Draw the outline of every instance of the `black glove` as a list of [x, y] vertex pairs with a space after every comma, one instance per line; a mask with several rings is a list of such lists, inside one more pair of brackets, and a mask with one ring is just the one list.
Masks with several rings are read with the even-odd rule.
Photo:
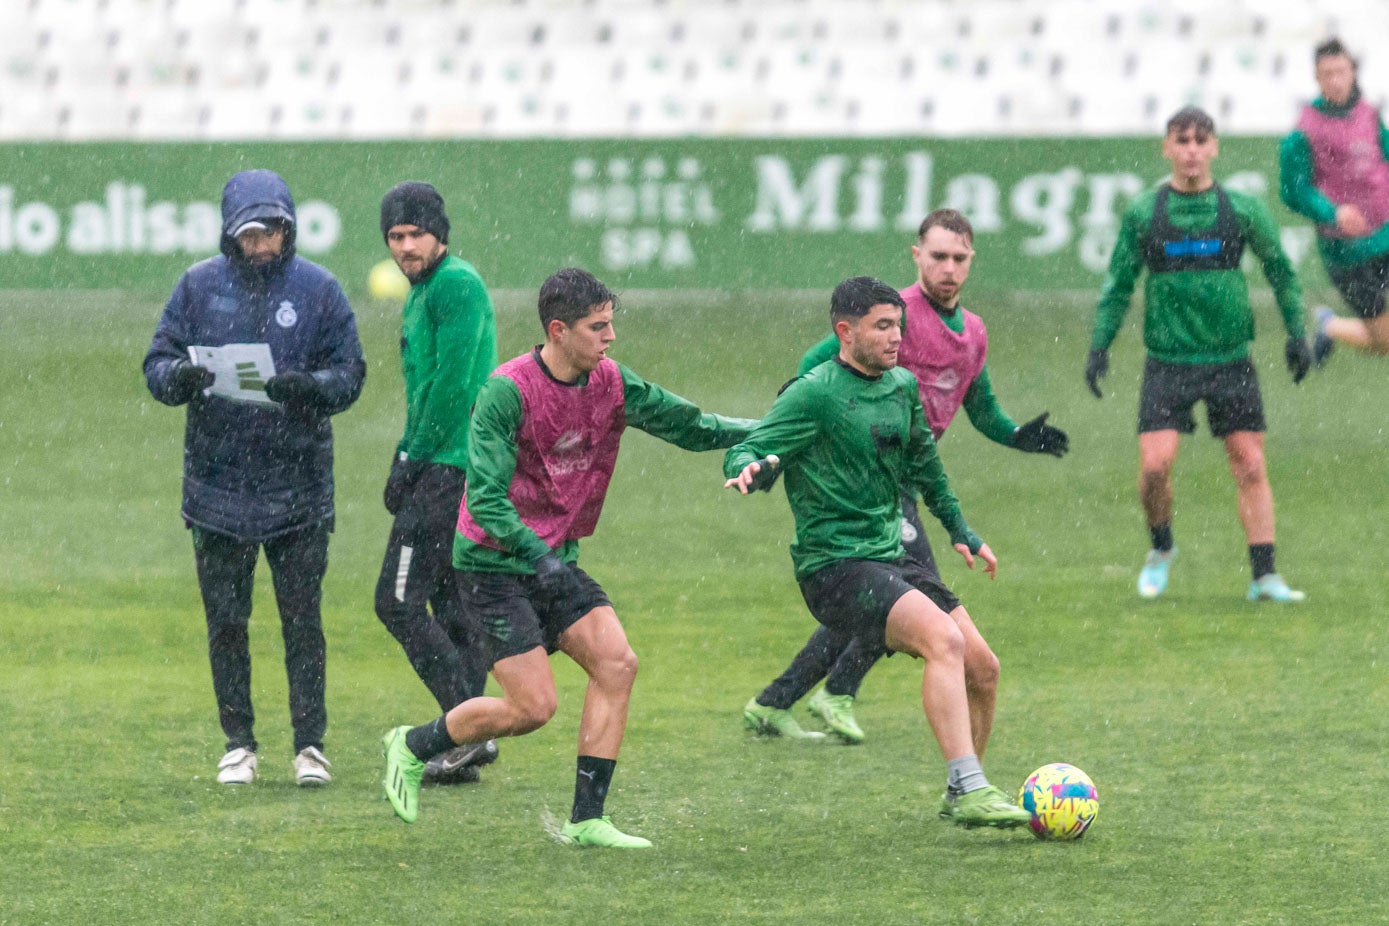
[[1295, 336], [1288, 339], [1285, 346], [1285, 359], [1294, 384], [1299, 384], [1307, 374], [1313, 361], [1312, 354], [1305, 338]]
[[571, 566], [565, 563], [554, 553], [547, 553], [534, 561], [533, 566], [540, 589], [553, 598], [561, 600], [576, 598], [582, 591], [582, 586], [577, 574]]
[[397, 515], [411, 489], [429, 464], [423, 461], [401, 458], [398, 453], [393, 460], [388, 479], [383, 492], [383, 502], [390, 515]]
[[1020, 451], [1032, 453], [1045, 453], [1058, 457], [1064, 456], [1069, 448], [1068, 435], [1056, 427], [1045, 425], [1050, 412], [1044, 413], [1016, 429], [1012, 446]]
[[1098, 381], [1107, 375], [1109, 366], [1107, 350], [1091, 350], [1088, 354], [1085, 372], [1085, 380], [1092, 394], [1097, 398], [1104, 398]]
[[320, 395], [318, 383], [309, 372], [293, 371], [272, 376], [266, 383], [265, 388], [267, 398], [287, 406], [305, 407], [314, 403]]
[[754, 475], [748, 487], [750, 492], [755, 491], [770, 492], [777, 481], [781, 473], [779, 461], [775, 463], [764, 457], [754, 461], [759, 464], [759, 471]]
[[206, 367], [194, 364], [187, 360], [175, 359], [170, 365], [167, 377], [168, 386], [175, 400], [180, 403], [189, 401], [199, 392], [211, 386], [215, 379], [215, 374]]

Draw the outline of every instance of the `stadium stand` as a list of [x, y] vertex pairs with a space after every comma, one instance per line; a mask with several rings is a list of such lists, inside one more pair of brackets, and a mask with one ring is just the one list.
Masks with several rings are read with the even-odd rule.
[[1389, 63], [1373, 57], [1389, 37], [1389, 21], [1379, 0], [1301, 0], [1275, 4], [1244, 0], [732, 0], [13, 0], [0, 13], [0, 139], [150, 139], [845, 135], [1117, 135], [1151, 133], [1178, 106], [1192, 102], [1209, 108], [1229, 134], [1285, 131], [1299, 103], [1311, 95], [1310, 48], [1333, 32], [1368, 52], [1362, 81], [1376, 104], [1389, 86]]

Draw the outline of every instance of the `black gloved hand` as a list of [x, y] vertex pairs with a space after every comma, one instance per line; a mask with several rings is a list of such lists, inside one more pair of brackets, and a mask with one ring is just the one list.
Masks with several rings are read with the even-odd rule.
[[1097, 398], [1104, 398], [1098, 381], [1107, 375], [1109, 366], [1107, 350], [1091, 350], [1088, 354], [1085, 370], [1085, 380], [1092, 394]]
[[533, 565], [538, 583], [542, 591], [553, 598], [561, 600], [576, 598], [582, 591], [582, 586], [578, 576], [573, 567], [565, 563], [555, 553], [547, 553], [534, 561]]
[[1064, 456], [1069, 450], [1068, 435], [1063, 431], [1045, 423], [1049, 416], [1049, 411], [1044, 413], [1016, 429], [1012, 447], [1024, 452], [1049, 454], [1058, 457]]
[[401, 458], [400, 454], [395, 454], [383, 493], [383, 502], [388, 512], [393, 516], [398, 514], [411, 489], [429, 464], [424, 461]]
[[1288, 339], [1285, 346], [1285, 359], [1294, 384], [1299, 384], [1307, 374], [1313, 361], [1312, 354], [1305, 338], [1295, 336]]
[[183, 402], [191, 400], [197, 393], [210, 387], [215, 380], [215, 374], [206, 367], [194, 364], [187, 360], [177, 359], [170, 364], [167, 380], [170, 389], [176, 401]]
[[781, 471], [778, 458], [773, 455], [755, 460], [759, 465], [758, 473], [754, 474], [748, 487], [749, 492], [758, 491], [770, 492], [779, 478]]
[[306, 407], [315, 402], [319, 396], [319, 388], [317, 382], [310, 373], [302, 371], [293, 371], [272, 376], [265, 384], [266, 395], [272, 400], [287, 406]]

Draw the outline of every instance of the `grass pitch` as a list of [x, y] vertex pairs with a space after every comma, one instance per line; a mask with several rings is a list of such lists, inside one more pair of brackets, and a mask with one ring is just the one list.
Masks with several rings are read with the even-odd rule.
[[[0, 812], [0, 924], [455, 923], [1361, 923], [1382, 920], [1389, 816], [1379, 786], [1389, 689], [1385, 680], [1383, 363], [1344, 354], [1294, 389], [1281, 365], [1281, 334], [1270, 306], [1261, 306], [1257, 353], [1271, 425], [1267, 447], [1278, 512], [1280, 569], [1309, 599], [1293, 608], [1246, 604], [1247, 562], [1221, 447], [1203, 434], [1187, 439], [1176, 471], [1178, 560], [1168, 597], [1141, 603], [1132, 586], [1147, 543], [1135, 495], [1135, 414], [1141, 342], [1132, 321], [1116, 346], [1106, 401], [1093, 401], [1081, 381], [1092, 298], [976, 294], [970, 303], [990, 323], [992, 377], [1005, 407], [1019, 421], [1047, 409], [1073, 442], [1063, 462], [992, 446], [959, 417], [941, 450], [967, 516], [1002, 559], [997, 582], [969, 572], [938, 542], [941, 566], [1002, 659], [1004, 676], [986, 771], [1008, 790], [1044, 762], [1072, 761], [1097, 781], [1102, 811], [1078, 844], [1040, 844], [1024, 833], [960, 832], [933, 816], [945, 772], [919, 707], [920, 666], [896, 656], [873, 671], [858, 703], [866, 745], [809, 747], [753, 740], [740, 728], [740, 705], [780, 670], [812, 629], [790, 574], [790, 519], [782, 493], [743, 500], [720, 490], [719, 454], [689, 455], [633, 431], [627, 438], [599, 535], [584, 544], [583, 565], [608, 588], [643, 664], [609, 808], [620, 826], [656, 842], [650, 853], [578, 852], [553, 844], [546, 829], [569, 811], [581, 674], [559, 656], [560, 713], [544, 731], [508, 742], [479, 786], [425, 790], [418, 824], [400, 824], [380, 795], [379, 735], [392, 724], [428, 720], [437, 710], [372, 611], [372, 592], [389, 523], [378, 499], [402, 417], [393, 305], [356, 303], [371, 370], [362, 401], [336, 419], [339, 517], [325, 593], [332, 786], [315, 792], [294, 787], [278, 621], [263, 566], [252, 629], [262, 779], [240, 790], [216, 785], [215, 764], [221, 754], [191, 552], [177, 512], [182, 416], [147, 397], [138, 367], [163, 301], [122, 294], [8, 294], [0, 297]], [[704, 298], [631, 293], [617, 319], [616, 358], [711, 410], [757, 416], [824, 326], [827, 295], [746, 293]], [[538, 336], [530, 293], [499, 298], [503, 356], [524, 351]]]

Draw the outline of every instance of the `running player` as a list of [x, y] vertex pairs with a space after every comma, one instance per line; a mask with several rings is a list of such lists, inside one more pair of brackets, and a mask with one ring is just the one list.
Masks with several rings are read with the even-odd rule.
[[638, 663], [605, 591], [577, 565], [579, 539], [593, 533], [601, 511], [624, 427], [630, 425], [690, 451], [727, 448], [745, 437], [754, 422], [706, 414], [688, 402], [644, 380], [605, 355], [613, 340], [613, 293], [588, 272], [570, 268], [554, 273], [540, 289], [539, 310], [546, 343], [500, 366], [480, 391], [471, 426], [467, 493], [459, 518], [453, 557], [465, 610], [481, 621], [501, 697], [472, 697], [422, 727], [398, 727], [385, 734], [386, 793], [397, 814], [408, 823], [417, 817], [420, 781], [425, 762], [462, 744], [528, 733], [544, 725], [556, 711], [556, 687], [547, 656], [558, 648], [579, 664], [590, 677], [580, 723], [574, 805], [559, 837], [573, 846], [649, 848], [648, 840], [620, 832], [603, 812], [626, 724], [628, 703]]
[[[1020, 427], [1004, 412], [994, 394], [986, 365], [987, 335], [983, 320], [960, 305], [961, 292], [969, 277], [973, 258], [973, 229], [967, 218], [955, 209], [939, 209], [924, 217], [911, 253], [919, 275], [915, 284], [899, 292], [904, 300], [903, 338], [897, 363], [915, 375], [933, 437], [939, 441], [962, 406], [974, 428], [994, 442], [1026, 452], [1062, 456], [1068, 451], [1068, 435], [1047, 423], [1046, 412]], [[821, 734], [803, 730], [789, 709], [823, 678], [826, 684], [811, 697], [806, 707], [846, 743], [860, 743], [865, 736], [854, 715], [853, 704], [862, 680], [885, 651], [867, 648], [857, 639], [835, 647], [827, 630], [820, 626], [784, 672], [744, 707], [744, 724], [758, 733], [802, 740], [822, 740]], [[983, 756], [992, 726], [999, 671], [998, 661], [957, 600], [949, 611], [966, 637], [965, 661], [975, 753]], [[906, 550], [930, 575], [940, 578], [912, 490], [905, 488], [902, 494], [902, 541]], [[799, 369], [800, 376], [839, 353], [838, 338], [832, 334], [806, 352]]]
[[922, 697], [925, 713], [947, 764], [947, 787], [938, 812], [959, 825], [1011, 827], [1025, 823], [1030, 816], [987, 780], [973, 746], [965, 664], [966, 632], [952, 614], [959, 602], [936, 576], [906, 554], [901, 541], [901, 492], [904, 485], [919, 493], [971, 569], [978, 555], [992, 578], [998, 565], [990, 548], [968, 528], [942, 468], [914, 375], [898, 366], [904, 298], [891, 286], [866, 276], [841, 282], [831, 298], [831, 321], [841, 348], [838, 355], [789, 384], [746, 441], [728, 451], [724, 459], [725, 485], [745, 493], [769, 483], [778, 468], [785, 471], [786, 493], [796, 522], [796, 537], [791, 549], [796, 577], [811, 613], [840, 647], [856, 636], [865, 644], [924, 659]]

